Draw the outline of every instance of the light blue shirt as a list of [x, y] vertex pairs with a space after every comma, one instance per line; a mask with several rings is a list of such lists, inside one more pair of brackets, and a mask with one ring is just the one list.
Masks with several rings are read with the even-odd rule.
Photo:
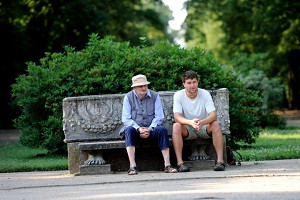
[[[128, 99], [127, 95], [125, 95], [123, 103], [122, 116], [122, 122], [124, 123], [125, 127], [131, 126], [137, 129], [140, 127], [133, 119], [132, 121], [131, 112], [131, 106]], [[164, 115], [162, 106], [161, 101], [159, 96], [158, 94], [155, 103], [155, 112], [154, 117], [150, 126], [150, 127], [154, 128], [159, 125], [161, 125], [164, 119]], [[147, 96], [151, 97], [151, 95], [149, 89], [147, 91]], [[139, 98], [135, 91], [133, 89], [134, 94]]]

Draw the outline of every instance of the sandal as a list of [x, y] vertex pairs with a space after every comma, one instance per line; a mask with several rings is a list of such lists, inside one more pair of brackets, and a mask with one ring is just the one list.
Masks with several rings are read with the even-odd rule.
[[177, 169], [174, 168], [170, 165], [169, 165], [165, 167], [164, 172], [167, 173], [177, 173]]
[[128, 175], [137, 175], [138, 173], [136, 167], [130, 167], [128, 171]]
[[218, 163], [214, 166], [213, 170], [216, 171], [225, 171], [225, 164], [222, 162], [216, 162]]
[[190, 170], [190, 168], [184, 165], [183, 164], [183, 163], [179, 164], [177, 167], [177, 171], [180, 172], [189, 172]]

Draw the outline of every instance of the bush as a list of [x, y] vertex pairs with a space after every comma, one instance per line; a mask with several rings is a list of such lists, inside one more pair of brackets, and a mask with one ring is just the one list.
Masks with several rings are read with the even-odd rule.
[[44, 147], [51, 153], [66, 151], [66, 146], [63, 142], [64, 136], [62, 129], [62, 101], [64, 97], [104, 94], [125, 93], [131, 90], [131, 76], [140, 73], [147, 75], [151, 83], [151, 88], [158, 91], [177, 90], [182, 88], [181, 75], [188, 70], [193, 70], [198, 73], [200, 80], [199, 87], [208, 89], [225, 87], [229, 89], [230, 101], [231, 135], [229, 142], [242, 141], [249, 143], [253, 143], [258, 135], [260, 130], [255, 127], [258, 119], [258, 107], [260, 100], [256, 92], [245, 88], [243, 83], [239, 81], [236, 74], [229, 68], [223, 67], [212, 55], [201, 49], [197, 48], [190, 50], [183, 49], [176, 45], [172, 45], [166, 42], [160, 42], [153, 46], [143, 46], [131, 47], [128, 42], [115, 42], [113, 37], [107, 37], [99, 41], [97, 34], [92, 34], [86, 48], [80, 51], [75, 51], [73, 47], [65, 46], [65, 53], [46, 53], [45, 57], [41, 59], [39, 65], [29, 61], [27, 73], [18, 77], [16, 83], [12, 85], [13, 96], [21, 110], [21, 114], [15, 121], [16, 127], [21, 130], [21, 143], [31, 147]]
[[268, 126], [281, 127], [285, 126], [285, 120], [281, 117], [273, 114], [275, 110], [281, 109], [284, 99], [284, 87], [277, 78], [268, 78], [262, 71], [256, 70], [251, 70], [248, 76], [244, 77], [243, 81], [245, 82], [247, 88], [259, 91], [258, 95], [259, 94], [262, 98], [262, 105], [260, 111], [260, 126], [264, 127]]
[[234, 67], [234, 69], [240, 72], [240, 79], [245, 83], [245, 87], [249, 89], [258, 91], [258, 95], [262, 98], [262, 103], [259, 112], [259, 125], [262, 127], [271, 126], [280, 127], [284, 127], [286, 123], [283, 118], [273, 114], [275, 110], [279, 110], [283, 107], [283, 103], [285, 98], [284, 87], [278, 78], [269, 78], [266, 74], [271, 67], [272, 59], [268, 58], [268, 53], [260, 54], [252, 54], [254, 55], [241, 54], [231, 61], [231, 63]]

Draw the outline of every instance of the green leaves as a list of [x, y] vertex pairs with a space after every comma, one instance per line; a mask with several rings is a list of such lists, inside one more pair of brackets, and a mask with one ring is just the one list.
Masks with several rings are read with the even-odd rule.
[[300, 2], [292, 0], [281, 1], [265, 0], [264, 1], [258, 0], [247, 1], [241, 0], [228, 0], [224, 1], [214, 0], [207, 1], [191, 0], [187, 2], [188, 15], [185, 22], [187, 27], [185, 36], [188, 47], [198, 46], [213, 51], [216, 56], [226, 64], [243, 52], [251, 55], [253, 59], [258, 59], [259, 56], [269, 55], [274, 61], [267, 63], [257, 63], [251, 67], [248, 62], [242, 64], [248, 68], [238, 69], [233, 65], [237, 69], [246, 72], [255, 67], [259, 67], [269, 78], [276, 77], [280, 77], [281, 81], [285, 84], [289, 109], [295, 109], [299, 108], [300, 97], [298, 85], [300, 85], [299, 76], [300, 36], [300, 11]]
[[131, 90], [131, 76], [141, 73], [146, 75], [151, 83], [148, 87], [157, 91], [168, 91], [182, 89], [181, 75], [188, 70], [195, 70], [198, 74], [201, 81], [200, 88], [228, 88], [230, 93], [230, 110], [232, 139], [253, 142], [253, 138], [257, 136], [255, 128], [257, 117], [257, 106], [260, 100], [255, 92], [245, 89], [229, 67], [223, 67], [212, 55], [201, 49], [197, 48], [190, 50], [183, 49], [176, 45], [172, 45], [165, 41], [159, 42], [153, 46], [130, 46], [128, 42], [116, 42], [114, 38], [110, 36], [100, 40], [97, 35], [92, 34], [86, 48], [76, 52], [72, 47], [65, 47], [66, 53], [46, 53], [45, 57], [41, 59], [40, 65], [28, 62], [28, 74], [19, 77], [13, 86], [13, 96], [22, 112], [16, 121], [16, 126], [22, 131], [21, 142], [26, 145], [32, 147], [40, 146], [52, 153], [64, 151], [66, 146], [63, 142], [64, 134], [62, 130], [62, 100], [66, 97], [105, 94], [125, 93]]

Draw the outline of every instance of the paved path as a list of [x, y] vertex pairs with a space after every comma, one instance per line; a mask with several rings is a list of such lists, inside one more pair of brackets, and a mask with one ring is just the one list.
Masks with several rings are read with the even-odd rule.
[[287, 126], [291, 126], [300, 127], [300, 110], [289, 110], [285, 111], [280, 111], [274, 112], [277, 114], [283, 117], [287, 120]]
[[11, 143], [15, 142], [19, 140], [20, 131], [15, 129], [11, 129], [7, 130], [0, 130], [0, 145], [5, 145], [3, 144]]
[[193, 200], [206, 199], [253, 199], [257, 200], [268, 199], [300, 199], [300, 159], [294, 159], [292, 160], [264, 161], [258, 162], [243, 162], [241, 166], [235, 166], [227, 167], [226, 172], [201, 171], [185, 173], [167, 174], [160, 172], [140, 172], [135, 176], [129, 176], [125, 173], [120, 173], [104, 175], [75, 176], [69, 175], [67, 171], [34, 172], [12, 173], [4, 173], [0, 174], [0, 198], [4, 200], [14, 199], [31, 200], [36, 199], [51, 200], [68, 199], [72, 200], [91, 199], [154, 199], [189, 199]]

